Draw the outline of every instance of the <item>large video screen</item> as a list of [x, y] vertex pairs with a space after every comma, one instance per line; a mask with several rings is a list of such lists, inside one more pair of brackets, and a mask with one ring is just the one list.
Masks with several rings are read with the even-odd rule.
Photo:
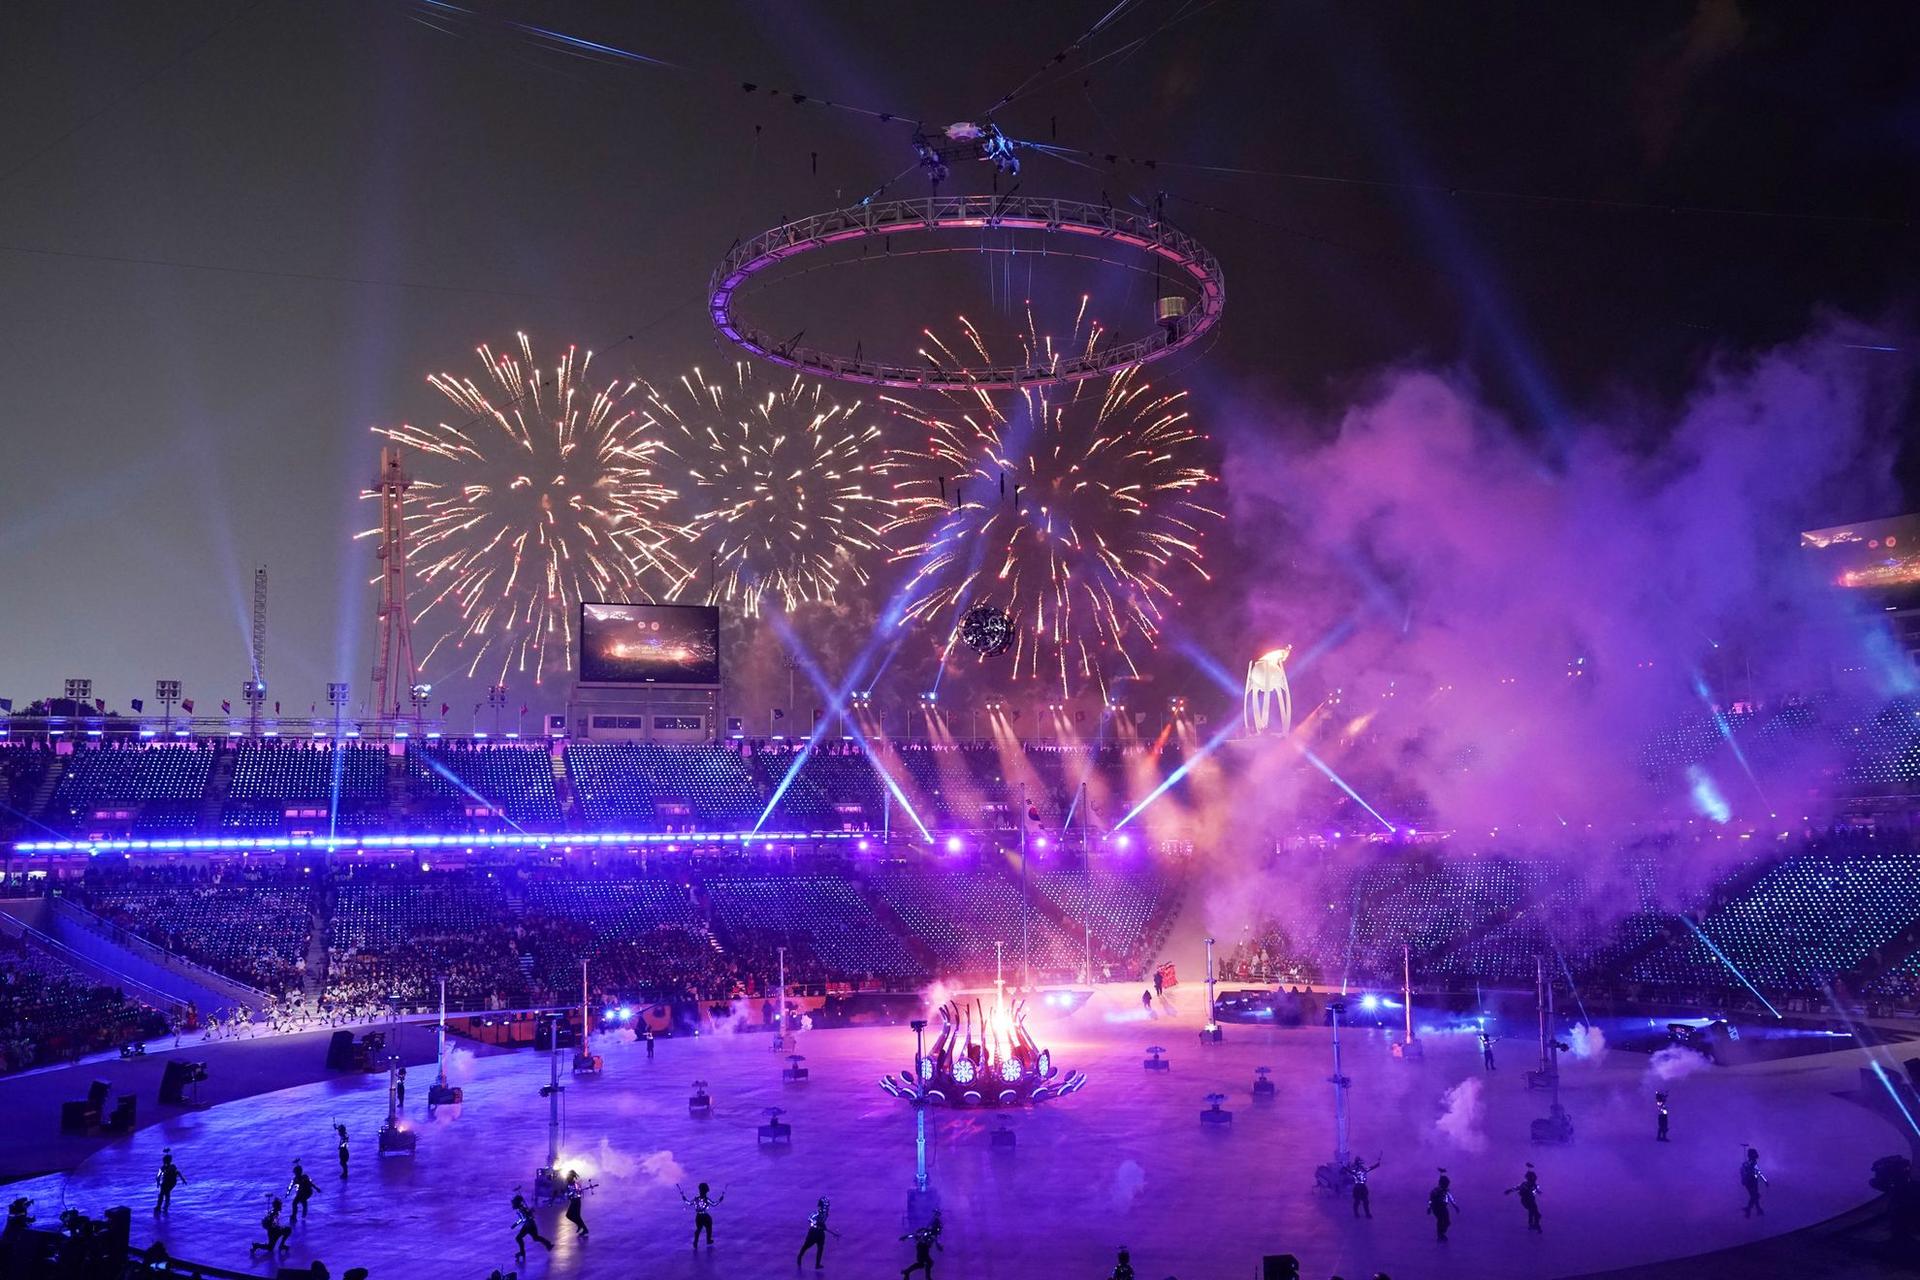
[[583, 684], [669, 684], [716, 685], [720, 683], [719, 638], [719, 610], [706, 606], [598, 603], [586, 602], [581, 605], [579, 676]]

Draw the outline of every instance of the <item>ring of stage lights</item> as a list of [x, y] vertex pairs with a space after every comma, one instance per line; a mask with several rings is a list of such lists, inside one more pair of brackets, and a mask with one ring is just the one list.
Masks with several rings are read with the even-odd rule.
[[[1087, 380], [1162, 358], [1193, 344], [1217, 324], [1225, 309], [1225, 281], [1219, 262], [1200, 242], [1162, 220], [1104, 206], [1064, 200], [1012, 195], [938, 197], [870, 203], [812, 216], [769, 229], [733, 246], [710, 279], [709, 313], [716, 330], [730, 342], [762, 358], [821, 378], [894, 388], [1008, 390]], [[1194, 292], [1189, 309], [1162, 322], [1159, 333], [1097, 351], [1058, 356], [1045, 365], [985, 365], [951, 368], [899, 365], [837, 354], [793, 342], [779, 343], [740, 322], [735, 313], [736, 295], [755, 277], [791, 259], [837, 245], [924, 233], [980, 229], [1030, 230], [1049, 235], [1089, 238], [1141, 250]]]

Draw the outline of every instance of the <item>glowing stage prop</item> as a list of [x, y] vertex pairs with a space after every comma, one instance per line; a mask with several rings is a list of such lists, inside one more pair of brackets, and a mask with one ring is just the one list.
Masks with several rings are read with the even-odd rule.
[[1050, 1052], [1036, 1045], [1026, 1030], [1022, 1002], [1009, 1006], [997, 1001], [990, 1010], [976, 998], [970, 1007], [963, 1002], [950, 1002], [939, 1009], [943, 1028], [931, 1051], [919, 1054], [912, 1071], [882, 1078], [880, 1084], [889, 1094], [918, 1105], [1013, 1106], [1036, 1103], [1077, 1092], [1087, 1084], [1084, 1072], [1061, 1072], [1052, 1062]]
[[1292, 700], [1285, 664], [1291, 653], [1291, 645], [1265, 652], [1249, 664], [1243, 697], [1243, 717], [1247, 735], [1254, 736], [1270, 732], [1281, 737], [1288, 736], [1292, 726]]

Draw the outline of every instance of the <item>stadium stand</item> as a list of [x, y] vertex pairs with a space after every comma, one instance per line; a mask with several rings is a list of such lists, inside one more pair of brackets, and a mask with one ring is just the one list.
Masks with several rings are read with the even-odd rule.
[[10, 1072], [75, 1058], [166, 1033], [168, 1025], [161, 1013], [129, 999], [122, 991], [98, 983], [12, 938], [0, 934], [0, 1066]]

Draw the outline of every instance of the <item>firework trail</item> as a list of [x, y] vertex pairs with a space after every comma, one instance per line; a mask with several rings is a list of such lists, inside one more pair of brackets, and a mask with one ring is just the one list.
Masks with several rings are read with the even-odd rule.
[[483, 673], [504, 683], [509, 673], [529, 674], [536, 683], [572, 667], [574, 617], [581, 600], [649, 600], [648, 584], [670, 585], [686, 574], [673, 549], [686, 535], [661, 516], [675, 495], [655, 478], [663, 445], [647, 433], [649, 419], [627, 400], [639, 383], [615, 380], [598, 387], [588, 381], [592, 355], [570, 345], [553, 368], [540, 368], [523, 332], [517, 357], [479, 346], [486, 382], [441, 372], [427, 380], [470, 419], [461, 425], [375, 427], [375, 432], [426, 456], [426, 475], [414, 483], [408, 514], [409, 560], [426, 601], [412, 619], [416, 626], [445, 617], [445, 625], [420, 665], [425, 672], [450, 641], [469, 679]]
[[876, 424], [860, 425], [861, 403], [844, 406], [829, 399], [821, 383], [795, 376], [756, 382], [753, 364], [741, 361], [729, 376], [710, 383], [697, 367], [665, 391], [646, 388], [653, 419], [687, 467], [683, 496], [699, 510], [685, 525], [698, 546], [688, 551], [689, 575], [672, 593], [683, 595], [710, 565], [712, 597], [739, 603], [748, 616], [758, 616], [772, 599], [789, 613], [810, 603], [832, 603], [847, 587], [870, 585], [866, 561], [886, 556], [880, 535], [894, 521], [896, 502], [868, 461], [881, 432]]
[[[1057, 679], [1064, 695], [1074, 680], [1095, 680], [1104, 697], [1110, 677], [1136, 673], [1134, 649], [1157, 642], [1162, 619], [1178, 598], [1170, 577], [1208, 577], [1201, 560], [1204, 529], [1222, 514], [1209, 504], [1218, 483], [1197, 458], [1204, 437], [1192, 424], [1182, 392], [1158, 393], [1134, 366], [1101, 379], [1001, 393], [952, 391], [931, 411], [888, 396], [884, 402], [926, 432], [925, 449], [895, 450], [883, 464], [900, 498], [899, 526], [909, 532], [895, 559], [914, 563], [905, 617], [950, 629], [963, 609], [982, 602], [1006, 608], [1018, 624], [1013, 666], [1016, 677]], [[1104, 337], [1100, 326], [1086, 322], [1084, 298], [1070, 339], [1063, 347], [1038, 332], [1029, 310], [1022, 357], [1034, 367], [1052, 367], [1068, 355], [1091, 352]], [[962, 337], [976, 358], [962, 360], [934, 334], [921, 355], [944, 368], [992, 361], [979, 332], [962, 316]]]

